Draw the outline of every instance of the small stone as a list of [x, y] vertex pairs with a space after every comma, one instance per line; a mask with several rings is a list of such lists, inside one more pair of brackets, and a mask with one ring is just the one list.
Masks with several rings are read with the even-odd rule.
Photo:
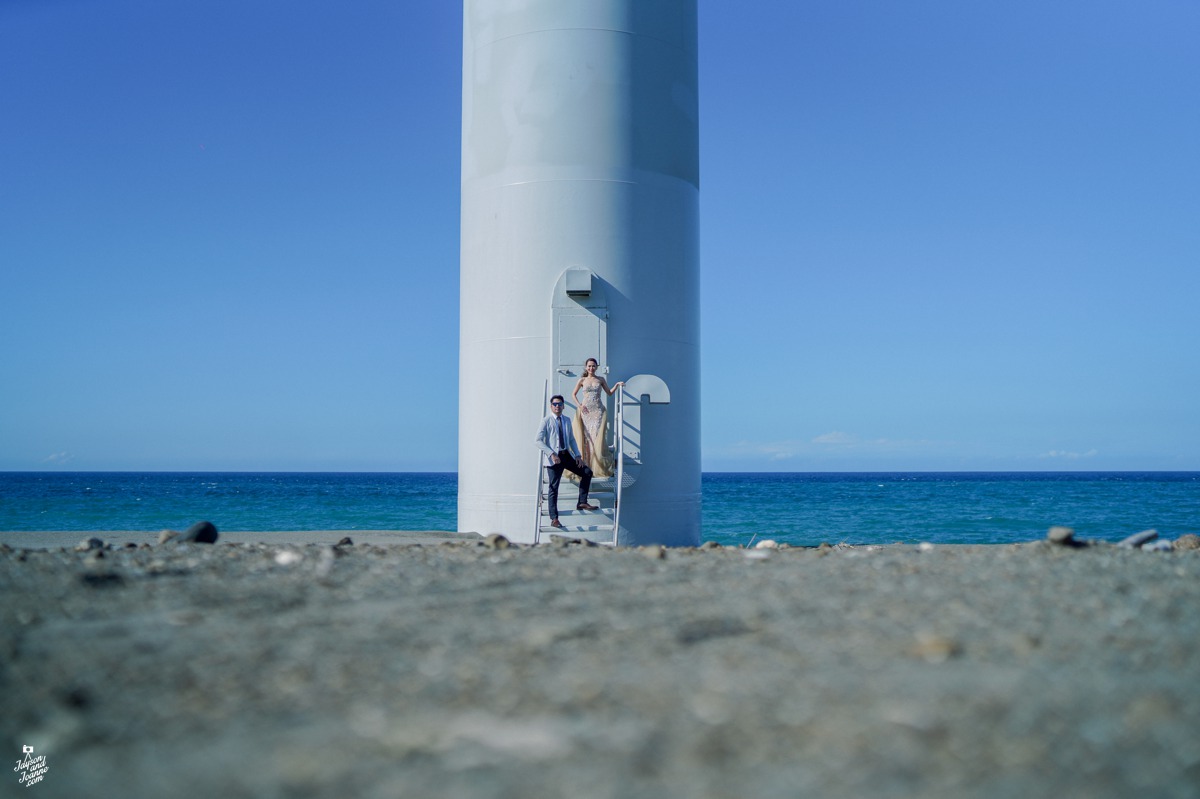
[[1168, 552], [1174, 550], [1174, 545], [1170, 540], [1159, 539], [1147, 543], [1140, 547], [1141, 551], [1154, 552]]
[[303, 560], [303, 556], [299, 553], [293, 550], [285, 549], [280, 551], [275, 555], [274, 559], [276, 563], [283, 566], [287, 566], [295, 564]]
[[1200, 536], [1193, 534], [1187, 534], [1180, 536], [1175, 542], [1173, 547], [1177, 550], [1195, 550], [1200, 549]]
[[484, 544], [488, 549], [497, 550], [507, 549], [511, 546], [511, 542], [504, 535], [497, 533], [493, 533], [485, 537]]
[[1061, 526], [1051, 526], [1048, 531], [1047, 538], [1051, 543], [1062, 546], [1071, 546], [1074, 542], [1074, 529], [1069, 527]]
[[714, 541], [705, 541], [698, 549], [705, 550], [711, 550], [723, 548], [720, 544]]
[[127, 542], [123, 545], [125, 549], [134, 549], [138, 548], [138, 544], [134, 542]]
[[920, 542], [917, 547], [919, 552], [928, 552], [932, 551], [936, 548], [932, 543], [928, 542]]
[[211, 522], [205, 521], [201, 521], [194, 524], [185, 531], [179, 538], [180, 542], [215, 543], [218, 538], [218, 533], [217, 529]]
[[80, 578], [84, 584], [93, 587], [111, 587], [123, 585], [124, 579], [120, 574], [109, 571], [92, 571], [81, 575]]
[[85, 552], [95, 550], [102, 549], [105, 545], [102, 539], [96, 537], [92, 537], [82, 541], [75, 547], [76, 551]]
[[816, 549], [821, 550], [831, 550], [833, 546], [826, 542], [821, 542]]
[[1027, 656], [1034, 652], [1041, 644], [1041, 638], [1023, 633], [1019, 633], [1009, 638], [1009, 643], [1014, 653], [1023, 656]]
[[1148, 529], [1132, 535], [1119, 542], [1117, 546], [1125, 548], [1138, 548], [1158, 538], [1158, 534], [1156, 530], [1152, 529]]
[[645, 546], [639, 548], [643, 555], [648, 558], [654, 560], [661, 560], [666, 558], [666, 548], [660, 545], [655, 545], [651, 546]]
[[178, 531], [167, 529], [163, 529], [158, 536], [158, 544], [165, 544], [176, 539], [179, 535]]
[[765, 539], [756, 544], [755, 549], [764, 549], [775, 550], [779, 548], [778, 542], [769, 539]]
[[960, 645], [952, 639], [931, 633], [919, 633], [915, 645], [911, 648], [910, 653], [930, 663], [941, 663], [960, 653], [961, 649]]
[[349, 546], [353, 546], [354, 543], [350, 537], [346, 536], [339, 540], [334, 546], [337, 548], [345, 547]]

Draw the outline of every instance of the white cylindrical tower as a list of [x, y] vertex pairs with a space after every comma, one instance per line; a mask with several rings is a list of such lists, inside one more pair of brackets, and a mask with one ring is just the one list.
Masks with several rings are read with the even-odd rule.
[[656, 376], [669, 388], [670, 404], [641, 406], [640, 471], [621, 499], [619, 544], [697, 545], [700, 539], [697, 0], [464, 0], [461, 235], [461, 287], [458, 530], [501, 533], [516, 541], [533, 541], [539, 455], [534, 440], [548, 394], [563, 393], [574, 417], [570, 394], [578, 375], [572, 364], [589, 355], [600, 359], [609, 384], [639, 374]]

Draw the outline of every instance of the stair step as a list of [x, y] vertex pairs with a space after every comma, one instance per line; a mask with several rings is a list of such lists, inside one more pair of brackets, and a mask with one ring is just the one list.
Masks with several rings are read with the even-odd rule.
[[542, 534], [554, 534], [582, 536], [586, 534], [601, 534], [610, 539], [613, 531], [611, 525], [599, 526], [575, 525], [566, 524], [561, 528], [552, 527], [548, 524], [540, 527], [539, 529]]
[[587, 541], [590, 546], [614, 547], [615, 545], [611, 539], [599, 539], [589, 538], [585, 536], [577, 536], [565, 535], [558, 533], [552, 533], [548, 539], [549, 542], [560, 541], [564, 541], [568, 543], [577, 543], [581, 541]]
[[540, 543], [546, 543], [554, 538], [579, 539], [586, 539], [600, 545], [613, 545], [613, 535], [611, 529], [577, 529], [569, 526], [561, 529], [546, 526], [540, 529]]

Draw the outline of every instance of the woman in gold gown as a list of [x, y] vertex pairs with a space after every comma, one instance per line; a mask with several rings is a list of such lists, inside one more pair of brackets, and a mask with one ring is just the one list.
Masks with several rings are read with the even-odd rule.
[[592, 470], [595, 478], [609, 478], [613, 472], [613, 461], [607, 442], [607, 397], [600, 392], [610, 396], [625, 383], [617, 382], [610, 389], [603, 376], [597, 376], [598, 362], [595, 358], [589, 358], [586, 363], [584, 376], [579, 379], [572, 394], [578, 409], [573, 422], [575, 436], [581, 447], [584, 461]]

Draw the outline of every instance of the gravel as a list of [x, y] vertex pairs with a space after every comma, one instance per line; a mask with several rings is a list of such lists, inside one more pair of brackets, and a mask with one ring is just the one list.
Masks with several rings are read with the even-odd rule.
[[[83, 549], [0, 549], [0, 734], [14, 762], [26, 744], [48, 760], [39, 796], [414, 797], [875, 797], [1200, 797], [1200, 552], [1033, 543], [1009, 546], [611, 549], [567, 542], [529, 548], [493, 538], [421, 545], [224, 543], [107, 543]], [[0, 795], [16, 795], [16, 776], [0, 777]]]

